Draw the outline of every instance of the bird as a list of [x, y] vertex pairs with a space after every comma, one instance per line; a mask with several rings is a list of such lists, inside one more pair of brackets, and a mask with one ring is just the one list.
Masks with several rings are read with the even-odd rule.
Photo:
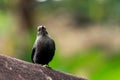
[[37, 35], [34, 45], [33, 44], [31, 59], [32, 57], [32, 62], [36, 64], [37, 64], [45, 65], [50, 66], [48, 65], [51, 60], [52, 60], [55, 53], [55, 42], [54, 41], [50, 36], [47, 31], [45, 26], [41, 25], [42, 26], [38, 26], [37, 29]]

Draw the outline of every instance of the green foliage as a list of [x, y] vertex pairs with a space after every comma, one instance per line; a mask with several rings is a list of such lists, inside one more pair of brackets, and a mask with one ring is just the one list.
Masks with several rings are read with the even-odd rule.
[[119, 10], [120, 4], [119, 6], [120, 2], [119, 0], [113, 0], [115, 1], [111, 0], [68, 0], [54, 1], [50, 0], [50, 1], [48, 0], [48, 1], [39, 5], [39, 7], [40, 11], [53, 14], [54, 13], [63, 11], [64, 12], [69, 12], [67, 13], [75, 15], [78, 14], [80, 15], [83, 14], [89, 18], [91, 18], [89, 19], [96, 23], [97, 22], [103, 22], [105, 21], [110, 22], [108, 21], [115, 23], [115, 22], [119, 23], [120, 19], [120, 8]]
[[[61, 70], [67, 72], [74, 73], [72, 74], [77, 74], [76, 71], [81, 72], [81, 70], [84, 71], [88, 71], [85, 73], [89, 74], [90, 77], [87, 77], [91, 80], [112, 80], [116, 79], [114, 80], [119, 80], [120, 78], [118, 75], [120, 74], [120, 55], [115, 56], [111, 57], [107, 56], [109, 55], [106, 56], [106, 54], [104, 50], [99, 48], [94, 48], [84, 51], [79, 51], [77, 52], [72, 56], [66, 58], [64, 57], [58, 56], [58, 54], [60, 55], [59, 51], [58, 53], [57, 51], [55, 58], [51, 63], [51, 66], [56, 69]], [[119, 51], [118, 53], [120, 53]], [[119, 58], [116, 58], [117, 57]]]
[[[63, 55], [61, 53], [60, 49], [57, 45], [57, 48], [56, 53], [53, 59], [50, 63], [50, 66], [55, 69], [76, 74], [80, 76], [79, 73], [80, 71], [87, 73], [85, 76], [92, 80], [120, 80], [120, 51], [115, 51], [111, 52], [99, 47], [95, 47], [84, 51], [82, 50], [74, 52], [72, 56], [68, 56], [70, 55], [63, 57]], [[120, 1], [118, 0], [74, 0], [62, 0], [58, 2], [55, 2], [51, 0], [45, 3], [41, 3], [37, 9], [42, 13], [44, 14], [44, 16], [47, 16], [55, 13], [56, 12], [61, 12], [61, 11], [69, 13], [78, 13], [78, 14], [82, 13], [89, 17], [95, 22], [101, 22], [107, 20], [111, 20], [115, 21], [119, 23], [120, 19], [120, 8], [119, 10], [120, 4], [119, 6]], [[2, 47], [2, 50], [8, 50], [12, 48], [10, 47], [15, 48], [11, 50], [12, 56], [13, 55], [14, 55], [18, 58], [23, 60], [31, 62], [31, 55], [32, 47], [34, 43], [36, 36], [36, 29], [31, 30], [33, 31], [27, 32], [18, 32], [16, 27], [19, 26], [15, 24], [17, 24], [17, 21], [12, 19], [16, 16], [12, 15], [9, 11], [4, 12], [3, 10], [7, 10], [6, 8], [9, 3], [8, 1], [4, 0], [1, 0], [0, 3], [0, 37], [4, 38], [4, 39], [1, 43], [2, 45], [2, 42], [4, 46], [4, 44], [8, 45], [4, 47], [4, 49]], [[5, 51], [8, 53], [10, 53], [10, 51]], [[21, 33], [25, 33], [24, 35]], [[45, 14], [43, 13], [47, 13], [48, 14]], [[10, 2], [11, 4], [12, 2], [12, 1]], [[42, 14], [38, 15], [41, 16], [41, 15]]]

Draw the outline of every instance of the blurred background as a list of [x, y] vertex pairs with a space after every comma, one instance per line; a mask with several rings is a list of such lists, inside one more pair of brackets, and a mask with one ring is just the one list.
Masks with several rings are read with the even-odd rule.
[[31, 53], [34, 42], [36, 38], [36, 30], [38, 25], [45, 25], [47, 28], [47, 30], [56, 43], [56, 53], [53, 60], [51, 61], [49, 65], [54, 69], [73, 74], [80, 77], [87, 78], [90, 80], [120, 80], [120, 25], [120, 0], [10, 0], [0, 0], [0, 54], [2, 54], [18, 58], [26, 61], [31, 62]]

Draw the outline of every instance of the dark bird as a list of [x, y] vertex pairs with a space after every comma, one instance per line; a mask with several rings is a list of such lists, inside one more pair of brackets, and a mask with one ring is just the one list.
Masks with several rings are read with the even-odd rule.
[[54, 55], [55, 51], [55, 44], [54, 40], [49, 37], [51, 36], [49, 36], [47, 31], [46, 30], [45, 26], [38, 26], [37, 31], [37, 37], [32, 50], [32, 56], [31, 56], [33, 64], [34, 63], [44, 65], [48, 65], [48, 64], [52, 59]]

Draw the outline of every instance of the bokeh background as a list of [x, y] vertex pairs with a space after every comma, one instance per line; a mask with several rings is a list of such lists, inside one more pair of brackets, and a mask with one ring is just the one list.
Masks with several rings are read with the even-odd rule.
[[56, 53], [54, 57], [53, 61], [51, 61], [49, 65], [54, 69], [72, 74], [80, 77], [87, 78], [90, 80], [120, 80], [120, 25], [120, 0], [0, 0], [0, 54], [2, 54], [18, 58], [26, 61], [31, 62], [31, 55], [32, 47], [34, 43], [36, 36], [36, 30], [38, 25], [45, 25], [47, 28], [47, 30], [56, 43]]

